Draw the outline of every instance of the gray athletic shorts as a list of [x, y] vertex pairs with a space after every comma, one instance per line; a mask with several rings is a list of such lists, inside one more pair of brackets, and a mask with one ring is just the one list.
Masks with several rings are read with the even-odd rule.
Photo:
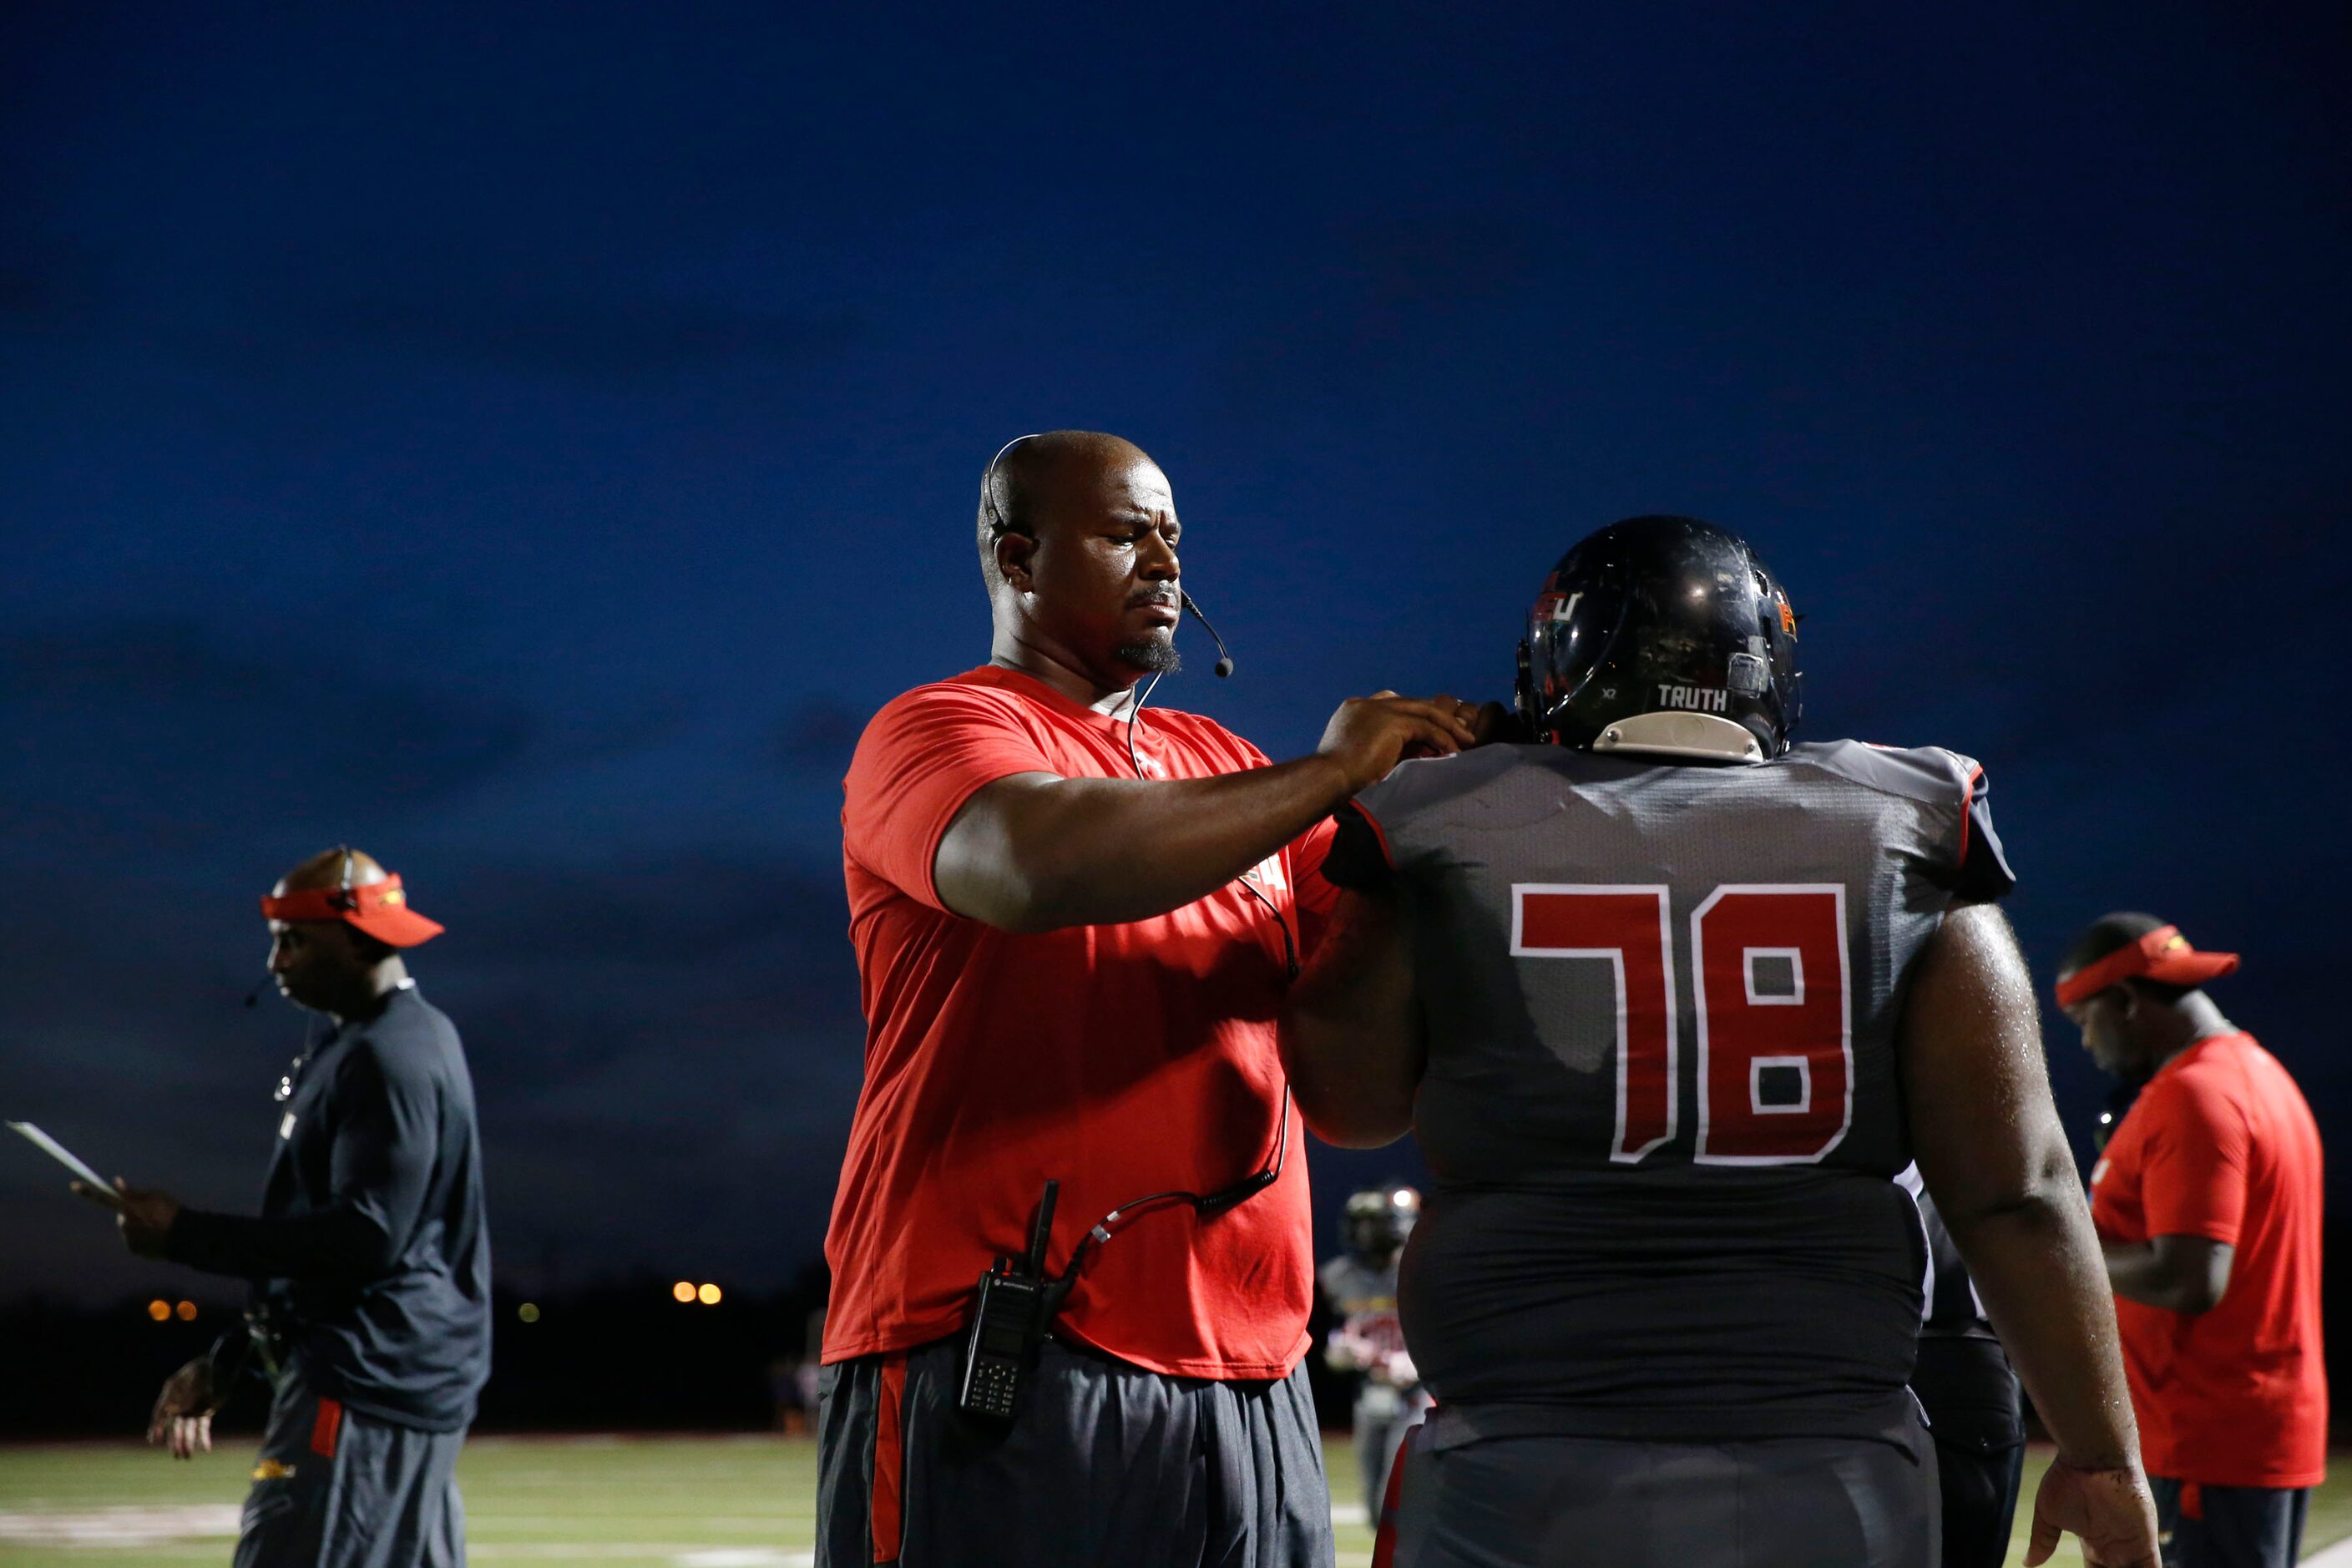
[[2150, 1481], [2158, 1512], [2164, 1568], [2289, 1568], [2297, 1561], [2307, 1518], [2309, 1490], [2200, 1485], [2151, 1475]]
[[236, 1568], [464, 1568], [464, 1509], [453, 1476], [465, 1432], [425, 1432], [391, 1424], [348, 1409], [340, 1401], [317, 1395], [290, 1370], [279, 1379], [245, 1510], [234, 1562]]
[[1938, 1485], [1932, 1447], [1922, 1428], [1911, 1453], [1891, 1443], [1863, 1439], [1789, 1438], [1702, 1446], [1550, 1436], [1482, 1438], [1444, 1448], [1427, 1424], [1415, 1431], [1402, 1456], [1393, 1568], [1937, 1568], [1940, 1559]]
[[1431, 1402], [1427, 1393], [1418, 1387], [1406, 1392], [1380, 1384], [1368, 1384], [1359, 1394], [1352, 1411], [1352, 1443], [1360, 1474], [1360, 1493], [1369, 1518], [1376, 1521], [1387, 1489], [1389, 1471], [1405, 1434], [1422, 1419]]
[[977, 1423], [954, 1410], [961, 1340], [824, 1366], [820, 1386], [816, 1568], [1328, 1568], [1333, 1561], [1328, 1495], [1317, 1423], [1303, 1366], [1284, 1381], [1225, 1382], [1160, 1375], [1081, 1347], [1045, 1342], [1011, 1426]]

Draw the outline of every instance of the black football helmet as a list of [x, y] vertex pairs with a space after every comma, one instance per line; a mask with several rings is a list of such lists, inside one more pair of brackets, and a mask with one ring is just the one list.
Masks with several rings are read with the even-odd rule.
[[1517, 713], [1532, 738], [1580, 749], [1643, 752], [1714, 761], [1766, 760], [1784, 752], [1801, 713], [1796, 618], [1784, 590], [1744, 540], [1710, 523], [1682, 516], [1641, 516], [1613, 523], [1586, 537], [1559, 560], [1534, 603], [1519, 650]]
[[1361, 1190], [1350, 1195], [1345, 1209], [1345, 1243], [1351, 1255], [1371, 1267], [1385, 1267], [1402, 1249], [1421, 1213], [1421, 1196], [1412, 1187], [1400, 1185]]

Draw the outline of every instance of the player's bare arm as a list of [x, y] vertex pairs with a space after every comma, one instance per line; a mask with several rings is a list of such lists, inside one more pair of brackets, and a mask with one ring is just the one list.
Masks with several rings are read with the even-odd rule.
[[2191, 1316], [2208, 1311], [2219, 1304], [2227, 1290], [2235, 1250], [2232, 1246], [2193, 1235], [2165, 1235], [2142, 1244], [2102, 1237], [2102, 1248], [2110, 1285], [2116, 1293], [2142, 1304]]
[[1064, 778], [1048, 773], [1016, 774], [979, 790], [956, 816], [935, 853], [934, 878], [941, 900], [955, 912], [1008, 931], [1027, 931], [1141, 920], [1168, 912], [1212, 893], [1300, 837], [1346, 799], [1382, 777], [1406, 754], [1454, 752], [1475, 742], [1476, 706], [1443, 696], [1421, 700], [1382, 692], [1344, 703], [1332, 717], [1317, 752], [1285, 763], [1213, 778], [1162, 781]]
[[2156, 1517], [2144, 1476], [2099, 1247], [2050, 1093], [2030, 974], [2007, 922], [1991, 904], [1966, 904], [1953, 910], [1923, 955], [1906, 1009], [1899, 1044], [1907, 1110], [1920, 1171], [2036, 1408], [2059, 1445], [2059, 1456], [2037, 1493], [2029, 1565], [2046, 1561], [2063, 1531], [2079, 1534], [2092, 1568], [2157, 1568]]
[[1425, 1067], [1426, 1045], [1406, 942], [1405, 894], [1392, 888], [1377, 893], [1342, 891], [1322, 942], [1286, 1001], [1280, 1037], [1283, 1058], [1302, 1117], [1317, 1136], [1341, 1147], [1373, 1148], [1391, 1143], [1412, 1130], [1414, 1097]]

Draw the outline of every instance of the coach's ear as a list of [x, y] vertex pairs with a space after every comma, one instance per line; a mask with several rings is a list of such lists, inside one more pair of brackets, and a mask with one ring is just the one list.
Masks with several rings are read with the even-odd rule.
[[1028, 593], [1032, 586], [1031, 564], [1038, 542], [1033, 535], [1007, 529], [997, 536], [993, 545], [994, 563], [1001, 578], [1016, 592]]

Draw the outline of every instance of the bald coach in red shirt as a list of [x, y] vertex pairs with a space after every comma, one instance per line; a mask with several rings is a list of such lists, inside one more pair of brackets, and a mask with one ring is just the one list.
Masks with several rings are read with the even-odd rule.
[[2147, 914], [2112, 913], [2093, 923], [2062, 963], [2057, 997], [2102, 1068], [2143, 1086], [2093, 1168], [2093, 1216], [2104, 1245], [2147, 1473], [2157, 1495], [2168, 1568], [2284, 1568], [2297, 1558], [2309, 1489], [2325, 1479], [2327, 1402], [2320, 1306], [2323, 1170], [2319, 1134], [2303, 1095], [2279, 1061], [2222, 1015], [2201, 987], [2239, 965], [2236, 954], [2197, 951], [2176, 928]]
[[[834, 1280], [824, 1352], [817, 1563], [830, 1566], [1317, 1564], [1331, 1561], [1328, 1489], [1302, 1368], [1313, 1280], [1306, 1171], [1275, 1040], [1274, 1017], [1296, 963], [1331, 810], [1412, 751], [1451, 752], [1473, 740], [1473, 705], [1379, 695], [1341, 705], [1315, 754], [1278, 764], [1209, 718], [1145, 707], [1152, 680], [1177, 667], [1172, 631], [1182, 611], [1178, 522], [1167, 479], [1143, 452], [1114, 436], [1060, 431], [1013, 441], [983, 471], [977, 541], [995, 624], [990, 663], [898, 697], [870, 721], [845, 781], [844, 866], [868, 1029], [865, 1076], [827, 1243]], [[1021, 1314], [970, 1335], [980, 1275], [1029, 1253], [1046, 1182], [1059, 1184], [1040, 1272], [1052, 1285], [1041, 1333], [1023, 1342]], [[972, 1408], [991, 1376], [1019, 1382], [1010, 1418]], [[1016, 1371], [971, 1372], [969, 1339]]]

